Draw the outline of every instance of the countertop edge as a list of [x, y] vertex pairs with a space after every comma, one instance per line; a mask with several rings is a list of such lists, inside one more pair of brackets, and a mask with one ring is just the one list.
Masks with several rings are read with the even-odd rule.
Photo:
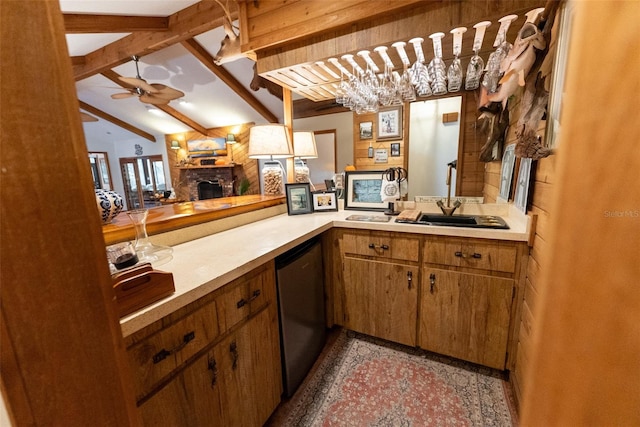
[[[176, 290], [174, 294], [120, 319], [123, 336], [127, 337], [158, 320], [212, 292], [303, 242], [334, 227], [457, 237], [480, 238], [528, 242], [530, 222], [527, 216], [510, 215], [504, 218], [511, 228], [507, 230], [492, 230], [406, 224], [395, 223], [393, 217], [386, 223], [349, 221], [345, 218], [355, 213], [348, 211], [291, 216], [282, 214], [189, 241], [175, 246], [172, 260], [156, 269], [173, 273]], [[383, 215], [378, 212], [357, 212], [370, 215]]]

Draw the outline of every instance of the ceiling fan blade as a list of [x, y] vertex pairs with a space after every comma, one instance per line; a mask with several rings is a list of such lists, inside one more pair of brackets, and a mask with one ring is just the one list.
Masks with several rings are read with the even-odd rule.
[[81, 111], [80, 112], [82, 122], [95, 122], [99, 120], [95, 117], [89, 114], [88, 114]]
[[183, 97], [184, 93], [176, 89], [160, 84], [150, 84], [158, 91], [154, 93], [154, 96], [162, 98], [171, 100]]
[[121, 99], [128, 98], [136, 95], [135, 94], [130, 92], [128, 92], [126, 93], [122, 93], [112, 94], [111, 97], [113, 99]]
[[155, 95], [151, 94], [144, 94], [139, 97], [139, 98], [141, 102], [156, 105], [164, 105], [168, 104], [170, 100], [162, 98], [156, 97]]
[[154, 93], [157, 91], [153, 86], [149, 84], [144, 80], [139, 78], [129, 77], [122, 77], [122, 76], [118, 78], [126, 83], [135, 87], [138, 87], [147, 92]]

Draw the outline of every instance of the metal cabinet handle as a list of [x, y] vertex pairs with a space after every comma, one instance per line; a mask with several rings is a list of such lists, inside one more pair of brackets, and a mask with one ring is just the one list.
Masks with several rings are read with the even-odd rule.
[[[466, 258], [467, 256], [468, 255], [460, 251], [457, 251], [453, 254], [457, 257]], [[482, 255], [479, 253], [475, 253], [475, 252], [470, 256], [473, 258], [478, 259], [482, 258]]]
[[434, 273], [431, 273], [429, 277], [430, 279], [430, 293], [434, 294], [434, 289], [436, 277]]
[[379, 245], [373, 244], [375, 243], [371, 243], [367, 246], [372, 249], [377, 249], [388, 250], [389, 248], [389, 246], [385, 244]]
[[408, 289], [411, 289], [412, 283], [412, 279], [413, 279], [412, 275], [412, 271], [408, 271], [407, 273]]
[[244, 306], [254, 300], [261, 295], [261, 290], [259, 289], [255, 289], [257, 290], [254, 290], [251, 297], [247, 300], [243, 298], [242, 299], [238, 301], [236, 305], [238, 309], [242, 308]]
[[161, 350], [153, 356], [153, 363], [156, 364], [160, 362], [170, 355], [174, 354], [180, 351], [191, 341], [195, 338], [195, 332], [191, 331], [183, 336], [183, 341], [176, 347], [170, 350], [163, 349]]
[[229, 348], [229, 352], [231, 353], [232, 359], [232, 368], [234, 371], [237, 367], [239, 355], [238, 352], [237, 345], [236, 341], [232, 341]]
[[212, 373], [211, 388], [214, 388], [217, 382], [217, 365], [216, 361], [213, 357], [209, 356], [208, 361], [207, 369], [211, 371], [212, 371]]

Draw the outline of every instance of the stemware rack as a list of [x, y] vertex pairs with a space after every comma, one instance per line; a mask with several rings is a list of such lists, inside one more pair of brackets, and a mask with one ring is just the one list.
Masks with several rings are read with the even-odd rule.
[[[416, 36], [405, 40], [397, 40], [383, 46], [370, 46], [350, 52], [346, 52], [333, 56], [262, 72], [262, 76], [313, 101], [323, 101], [335, 99], [341, 80], [353, 76], [357, 77], [370, 70], [378, 76], [386, 70], [402, 75], [404, 69], [422, 59], [426, 66], [434, 57], [430, 36], [436, 33], [422, 34], [416, 28]], [[442, 57], [448, 69], [454, 58], [454, 34], [450, 31], [462, 27], [468, 28], [461, 35], [461, 50], [458, 56], [464, 74], [471, 58], [474, 54], [475, 22], [441, 29], [445, 36], [440, 38]], [[486, 63], [491, 53], [495, 51], [494, 42], [500, 27], [499, 17], [490, 21], [491, 25], [485, 28], [484, 39], [481, 48], [477, 52]], [[529, 10], [519, 11], [516, 19], [512, 21], [506, 35], [506, 41], [514, 42], [520, 28], [527, 21]], [[421, 52], [409, 40], [422, 37]], [[464, 81], [460, 90], [465, 91]]]

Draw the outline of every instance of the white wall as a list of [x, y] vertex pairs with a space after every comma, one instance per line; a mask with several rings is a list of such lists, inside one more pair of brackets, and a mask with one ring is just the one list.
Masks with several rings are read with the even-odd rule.
[[119, 159], [125, 157], [137, 157], [136, 150], [136, 144], [142, 147], [142, 156], [162, 155], [164, 165], [165, 181], [170, 186], [171, 180], [165, 142], [164, 141], [164, 135], [155, 135], [156, 143], [146, 139], [135, 136], [129, 139], [115, 139], [102, 138], [99, 140], [87, 140], [86, 144], [88, 152], [105, 152], [107, 153], [114, 191], [124, 197], [124, 186], [120, 169]]
[[[458, 112], [460, 118], [462, 97], [451, 97], [411, 103], [410, 108], [409, 154], [408, 173], [408, 194], [409, 200], [413, 200], [414, 196], [441, 196], [446, 197], [447, 193], [446, 179], [447, 175], [447, 164], [457, 159], [460, 127], [460, 120], [450, 123], [442, 123], [442, 115], [446, 113]], [[455, 194], [457, 170], [453, 169], [452, 173], [451, 188], [451, 196]]]
[[337, 172], [343, 171], [346, 165], [353, 162], [354, 155], [353, 148], [353, 112], [346, 112], [293, 120], [293, 125], [294, 131], [311, 131], [336, 130], [336, 146]]

